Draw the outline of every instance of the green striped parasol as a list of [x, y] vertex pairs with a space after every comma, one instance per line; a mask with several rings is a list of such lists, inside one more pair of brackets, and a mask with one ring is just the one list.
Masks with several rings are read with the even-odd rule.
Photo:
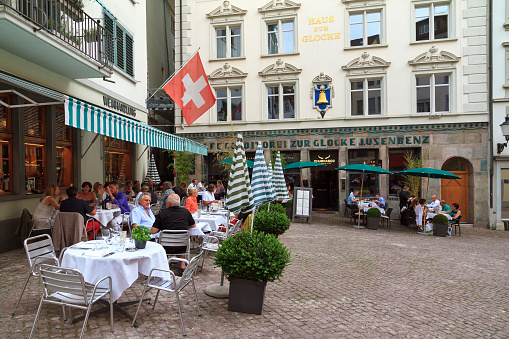
[[234, 154], [231, 167], [226, 198], [227, 206], [230, 211], [235, 213], [240, 211], [247, 212], [254, 209], [253, 197], [244, 148], [243, 138], [241, 134], [238, 134], [235, 145]]
[[279, 199], [284, 199], [288, 198], [288, 194], [284, 177], [281, 161], [280, 151], [278, 151], [276, 158], [276, 159], [272, 176], [272, 183], [276, 194], [276, 198]]
[[258, 142], [254, 163], [254, 166], [252, 174], [252, 189], [254, 201], [255, 206], [257, 207], [266, 202], [270, 201], [275, 200], [275, 193], [271, 182], [269, 176], [264, 156], [262, 147], [261, 142]]

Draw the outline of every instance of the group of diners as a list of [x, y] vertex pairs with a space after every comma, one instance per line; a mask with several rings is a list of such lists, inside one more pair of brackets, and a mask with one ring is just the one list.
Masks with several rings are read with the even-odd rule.
[[[351, 191], [347, 200], [347, 204], [350, 205], [351, 209], [358, 210], [358, 204], [360, 203], [360, 199], [357, 194], [359, 194], [357, 190], [353, 190], [352, 193]], [[375, 195], [375, 200], [373, 200], [373, 204], [374, 202], [379, 208], [386, 209], [387, 205], [386, 204], [385, 199], [378, 194]]]
[[[432, 195], [431, 202], [427, 204], [427, 200], [408, 195], [409, 187], [405, 185], [399, 195], [399, 202], [401, 217], [400, 221], [401, 225], [408, 226], [413, 222], [413, 216], [415, 213], [415, 223], [419, 231], [424, 231], [424, 228], [428, 213], [433, 213], [437, 214], [440, 213], [449, 215], [451, 219], [449, 221], [450, 224], [454, 223], [462, 216], [458, 203], [451, 203], [452, 207], [444, 200], [439, 200], [436, 195]], [[450, 236], [453, 228], [449, 225], [447, 234]]]

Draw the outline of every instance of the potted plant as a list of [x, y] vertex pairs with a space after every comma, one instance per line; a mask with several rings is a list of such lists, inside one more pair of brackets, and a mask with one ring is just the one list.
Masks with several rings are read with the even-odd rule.
[[220, 247], [215, 256], [214, 263], [221, 268], [226, 277], [230, 281], [228, 310], [232, 311], [256, 314], [262, 314], [264, 295], [267, 282], [271, 282], [281, 277], [284, 269], [290, 262], [290, 251], [284, 246], [273, 235], [255, 231], [251, 232], [245, 231], [226, 239]]
[[134, 228], [133, 228], [131, 232], [132, 239], [136, 240], [135, 241], [135, 247], [139, 249], [144, 249], [146, 246], [146, 242], [151, 240], [151, 232], [149, 228], [142, 226], [138, 226]]
[[366, 227], [369, 229], [377, 230], [380, 222], [381, 212], [378, 208], [374, 207], [371, 208], [367, 210], [366, 216], [367, 220], [366, 221]]
[[260, 232], [271, 234], [277, 236], [284, 233], [289, 228], [291, 223], [286, 214], [285, 208], [278, 204], [275, 205], [280, 207], [276, 208], [272, 208], [272, 206], [270, 210], [261, 210], [255, 215], [254, 220], [253, 229]]
[[[286, 213], [285, 207], [281, 204], [277, 203], [266, 203], [268, 204], [261, 205], [258, 210], [259, 212], [262, 211], [273, 211], [281, 213]], [[270, 209], [269, 207], [270, 204]]]
[[293, 199], [291, 199], [287, 201], [285, 206], [286, 210], [286, 214], [289, 219], [292, 220], [293, 216]]
[[433, 226], [433, 235], [438, 236], [445, 237], [447, 234], [448, 227], [449, 225], [449, 221], [447, 217], [443, 214], [439, 213], [438, 214], [434, 216], [432, 220]]

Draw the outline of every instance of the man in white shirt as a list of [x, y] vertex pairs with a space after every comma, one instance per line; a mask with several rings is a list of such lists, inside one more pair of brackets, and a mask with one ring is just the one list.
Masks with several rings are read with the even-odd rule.
[[214, 184], [209, 184], [208, 188], [206, 189], [208, 190], [203, 193], [203, 205], [206, 206], [207, 206], [213, 203], [217, 203], [219, 201], [215, 199], [214, 194], [215, 188], [216, 188]]
[[197, 188], [197, 179], [193, 179], [192, 181], [187, 188], [188, 191], [189, 189], [190, 188]]
[[430, 209], [441, 210], [442, 210], [441, 203], [440, 205], [440, 200], [437, 199], [436, 195], [433, 195], [431, 198], [432, 202], [426, 206]]
[[206, 181], [204, 180], [203, 180], [199, 183], [198, 183], [196, 188], [197, 188], [199, 192], [201, 192], [205, 191], [205, 185]]

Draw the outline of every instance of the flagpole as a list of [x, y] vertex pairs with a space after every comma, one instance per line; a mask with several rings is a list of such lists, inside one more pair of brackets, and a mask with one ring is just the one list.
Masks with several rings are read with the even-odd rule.
[[185, 63], [181, 64], [181, 65], [178, 69], [174, 71], [174, 73], [170, 75], [168, 79], [155, 91], [154, 92], [146, 101], [147, 102], [172, 79], [175, 75], [176, 74], [189, 62], [200, 49], [199, 47], [187, 60]]

